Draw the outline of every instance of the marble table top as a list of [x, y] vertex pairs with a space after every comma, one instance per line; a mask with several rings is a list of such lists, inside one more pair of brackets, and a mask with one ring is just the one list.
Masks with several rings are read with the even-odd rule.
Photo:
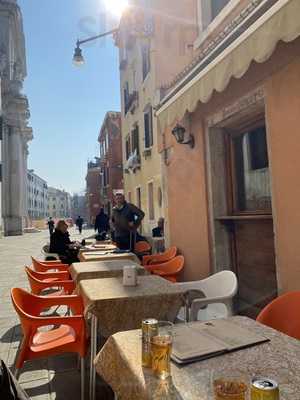
[[182, 290], [172, 283], [158, 276], [150, 275], [148, 276], [138, 276], [138, 285], [134, 287], [124, 287], [122, 283], [122, 278], [110, 278], [83, 280], [80, 281], [76, 291], [82, 296], [86, 308], [86, 312], [90, 312], [98, 316], [100, 331], [105, 338], [118, 331], [140, 328], [142, 319], [151, 318], [175, 320], [179, 310], [183, 303], [183, 297]]
[[80, 262], [74, 263], [70, 266], [69, 271], [73, 280], [78, 284], [81, 280], [102, 278], [121, 277], [123, 274], [123, 266], [136, 266], [139, 275], [148, 274], [148, 273], [142, 266], [131, 260], [105, 260], [107, 261], [102, 261]]
[[133, 253], [113, 253], [109, 250], [110, 251], [102, 251], [96, 250], [98, 251], [88, 252], [83, 252], [79, 254], [79, 258], [81, 262], [94, 261], [116, 260], [131, 260], [135, 262], [140, 264], [140, 261], [137, 256]]
[[269, 338], [269, 342], [227, 354], [183, 366], [179, 366], [172, 362], [171, 371], [173, 377], [166, 381], [161, 381], [154, 377], [150, 369], [143, 369], [141, 365], [141, 330], [136, 330], [118, 333], [110, 337], [95, 359], [96, 370], [113, 389], [119, 400], [154, 400], [158, 399], [181, 400], [214, 400], [211, 388], [214, 374], [219, 374], [227, 376], [235, 372], [245, 374], [250, 381], [251, 377], [257, 376], [268, 377], [276, 380], [280, 388], [280, 400], [291, 400], [300, 399], [300, 345], [299, 341], [258, 323], [245, 317], [233, 317], [228, 320], [238, 325]]

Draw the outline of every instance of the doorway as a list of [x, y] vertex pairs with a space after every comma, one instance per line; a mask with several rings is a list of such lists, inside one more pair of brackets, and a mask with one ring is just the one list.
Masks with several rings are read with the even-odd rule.
[[[277, 286], [272, 209], [270, 175], [265, 123], [264, 118], [259, 118], [249, 124], [242, 124], [215, 130], [210, 136], [214, 135], [214, 139], [210, 139], [210, 147], [213, 215], [215, 264], [216, 270], [223, 269], [220, 265], [226, 263], [237, 275], [239, 287], [235, 304], [236, 312], [250, 317], [255, 318], [262, 308], [277, 296]], [[219, 171], [219, 176], [215, 176], [217, 167]], [[224, 171], [220, 175], [220, 167]]]

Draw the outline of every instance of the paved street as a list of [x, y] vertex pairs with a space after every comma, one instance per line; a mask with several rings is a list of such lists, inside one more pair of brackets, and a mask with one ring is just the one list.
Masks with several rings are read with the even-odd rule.
[[[0, 357], [6, 362], [8, 366], [13, 367], [15, 358], [21, 338], [21, 332], [18, 318], [11, 304], [10, 295], [10, 288], [15, 287], [28, 288], [27, 279], [24, 272], [24, 265], [30, 265], [30, 255], [39, 257], [41, 254], [40, 250], [44, 244], [48, 242], [48, 231], [26, 234], [22, 236], [12, 237], [7, 237], [0, 239], [0, 302]], [[29, 362], [23, 368], [20, 377], [20, 382], [32, 399], [37, 400], [64, 400], [69, 399], [76, 400], [80, 398], [80, 373], [77, 369], [77, 359], [76, 355], [65, 355], [63, 356]], [[90, 235], [92, 231], [84, 230], [82, 236], [79, 236], [73, 228], [70, 232], [73, 240], [82, 238]], [[88, 381], [86, 381], [86, 389], [88, 389]]]

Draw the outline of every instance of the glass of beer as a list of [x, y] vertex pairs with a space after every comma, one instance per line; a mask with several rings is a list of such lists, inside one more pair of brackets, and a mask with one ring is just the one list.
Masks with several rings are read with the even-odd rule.
[[235, 374], [222, 375], [214, 374], [213, 384], [214, 400], [248, 400], [248, 382], [246, 377], [242, 374], [237, 373]]
[[152, 370], [156, 376], [162, 379], [167, 379], [170, 375], [170, 358], [172, 349], [173, 333], [173, 325], [171, 322], [163, 321], [159, 321], [157, 328], [157, 334], [151, 338], [151, 344], [152, 366]]

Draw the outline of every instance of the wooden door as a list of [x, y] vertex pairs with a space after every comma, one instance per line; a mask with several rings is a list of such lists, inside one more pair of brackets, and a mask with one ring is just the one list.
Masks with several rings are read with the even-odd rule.
[[228, 136], [229, 144], [228, 148], [229, 160], [229, 191], [231, 210], [231, 244], [235, 270], [238, 278], [239, 288], [236, 306], [239, 313], [255, 318], [260, 310], [277, 296], [277, 291], [273, 223], [271, 204], [270, 177], [269, 172], [265, 125], [261, 123], [254, 127], [245, 131], [232, 133]]

